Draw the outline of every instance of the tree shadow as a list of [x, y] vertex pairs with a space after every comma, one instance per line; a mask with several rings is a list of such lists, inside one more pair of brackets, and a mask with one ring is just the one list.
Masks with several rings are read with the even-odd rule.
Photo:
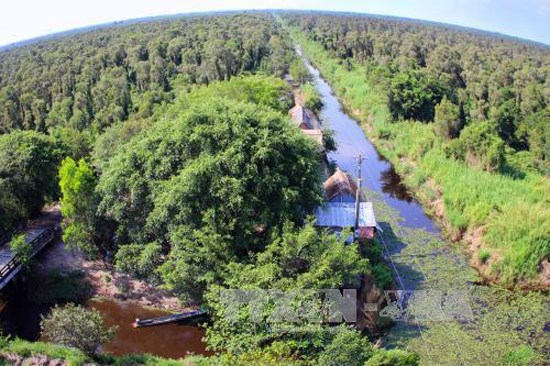
[[382, 192], [389, 194], [393, 198], [410, 203], [414, 199], [407, 188], [403, 183], [401, 178], [392, 165], [387, 170], [383, 171], [380, 176], [380, 180], [382, 184]]
[[424, 279], [424, 274], [407, 264], [393, 260], [392, 257], [397, 256], [408, 246], [397, 236], [392, 227], [388, 222], [377, 222], [383, 231], [377, 235], [379, 235], [378, 239], [384, 250], [384, 259], [393, 271], [395, 283], [398, 290], [413, 291], [421, 288], [421, 284]]
[[501, 171], [500, 169], [501, 174], [506, 176], [515, 180], [522, 180], [526, 177], [526, 173], [507, 163], [502, 168]]

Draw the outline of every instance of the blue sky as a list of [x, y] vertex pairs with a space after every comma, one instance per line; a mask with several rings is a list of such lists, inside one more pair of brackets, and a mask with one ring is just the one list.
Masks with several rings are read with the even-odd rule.
[[269, 8], [339, 10], [399, 16], [429, 20], [466, 26], [503, 33], [550, 44], [550, 0], [373, 0], [369, 1], [329, 0], [314, 1], [310, 0], [251, 1], [239, 0], [196, 0], [192, 1], [170, 0], [5, 0], [0, 9], [0, 45], [31, 38], [42, 35], [89, 25], [133, 18], [167, 14], [214, 10], [255, 9]]

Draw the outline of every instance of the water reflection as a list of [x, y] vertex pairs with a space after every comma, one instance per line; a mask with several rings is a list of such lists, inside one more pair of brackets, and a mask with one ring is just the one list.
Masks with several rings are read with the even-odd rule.
[[[382, 193], [385, 201], [392, 207], [398, 210], [404, 220], [402, 224], [407, 227], [424, 229], [431, 232], [438, 232], [438, 229], [429, 217], [425, 214], [421, 205], [410, 195], [399, 176], [395, 171], [391, 163], [381, 156], [370, 141], [366, 137], [359, 124], [345, 113], [339, 101], [332, 93], [330, 86], [321, 78], [318, 70], [312, 67], [310, 63], [305, 63], [313, 77], [315, 84], [324, 104], [321, 114], [323, 123], [334, 131], [334, 138], [337, 144], [337, 151], [329, 153], [329, 159], [333, 161], [342, 169], [355, 176], [357, 169], [356, 156], [361, 155], [365, 160], [362, 165], [362, 171], [364, 186], [373, 191]], [[300, 48], [296, 50], [301, 54]]]
[[392, 198], [399, 199], [397, 200], [405, 201], [409, 203], [413, 201], [413, 198], [406, 186], [404, 185], [400, 176], [396, 172], [392, 165], [390, 168], [380, 173], [380, 180], [382, 184], [382, 191], [387, 194]]
[[[89, 301], [86, 306], [100, 311], [106, 324], [110, 326], [114, 325], [118, 327], [116, 337], [111, 343], [104, 345], [103, 350], [114, 355], [137, 354], [147, 353], [168, 358], [181, 358], [190, 353], [209, 355], [213, 353], [205, 350], [206, 345], [202, 340], [204, 333], [204, 329], [188, 324], [170, 324], [154, 327], [135, 329], [130, 324], [138, 317], [144, 319], [168, 314], [165, 311], [147, 308], [135, 303], [119, 302], [112, 300]], [[17, 337], [31, 341], [40, 340], [40, 326], [41, 316], [49, 314], [52, 304], [36, 304], [29, 300], [23, 288], [19, 282], [18, 286], [10, 285], [0, 293], [0, 334]]]

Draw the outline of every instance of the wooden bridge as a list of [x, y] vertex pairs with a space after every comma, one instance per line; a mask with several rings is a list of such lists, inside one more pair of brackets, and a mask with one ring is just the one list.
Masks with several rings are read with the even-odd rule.
[[[9, 240], [4, 240], [0, 247], [0, 290], [4, 288], [20, 271], [22, 267], [21, 262], [21, 258], [10, 249]], [[33, 257], [39, 253], [42, 249], [54, 239], [57, 227], [57, 225], [52, 225], [47, 227], [41, 227], [28, 230], [25, 235], [25, 240], [32, 247], [31, 257]]]

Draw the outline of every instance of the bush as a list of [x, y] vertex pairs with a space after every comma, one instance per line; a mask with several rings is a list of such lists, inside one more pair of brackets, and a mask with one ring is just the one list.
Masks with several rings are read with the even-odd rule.
[[393, 283], [393, 273], [389, 267], [382, 263], [378, 263], [373, 265], [372, 270], [372, 274], [373, 274], [376, 286], [382, 289], [389, 289]]
[[521, 346], [513, 350], [508, 351], [504, 356], [504, 360], [507, 365], [532, 365], [534, 360], [538, 357], [534, 350], [527, 346]]
[[447, 153], [452, 156], [467, 163], [472, 166], [478, 167], [488, 171], [499, 171], [505, 166], [505, 145], [501, 138], [497, 135], [493, 125], [488, 121], [472, 123], [464, 129], [461, 134], [459, 139], [452, 141], [447, 148]]
[[26, 242], [24, 234], [14, 237], [10, 243], [10, 248], [13, 253], [18, 257], [20, 262], [23, 267], [28, 267], [31, 261], [32, 257], [32, 248], [30, 244]]
[[323, 107], [323, 103], [320, 95], [315, 87], [309, 83], [306, 83], [301, 86], [301, 90], [303, 94], [305, 101], [305, 106], [318, 114]]
[[371, 357], [373, 353], [373, 348], [368, 338], [364, 337], [356, 330], [342, 326], [338, 328], [336, 336], [332, 340], [321, 353], [317, 364], [321, 366], [337, 366], [341, 365], [360, 366], [364, 365], [365, 361]]
[[325, 149], [326, 152], [334, 151], [337, 149], [337, 145], [335, 140], [334, 137], [334, 131], [330, 129], [323, 129], [323, 145]]
[[402, 72], [396, 75], [391, 81], [388, 96], [388, 106], [394, 120], [403, 119], [410, 119], [427, 122], [433, 120], [435, 111], [435, 106], [442, 98], [444, 94], [444, 90], [438, 81], [430, 77], [424, 72], [416, 70]]
[[404, 351], [400, 350], [389, 350], [381, 349], [376, 351], [373, 357], [372, 357], [363, 365], [368, 366], [417, 366], [419, 363], [419, 359], [418, 355]]
[[162, 246], [155, 242], [144, 245], [136, 244], [122, 245], [115, 256], [115, 261], [117, 269], [123, 272], [129, 273], [139, 278], [148, 279], [153, 279], [154, 271], [162, 263]]
[[302, 59], [297, 59], [290, 65], [289, 70], [290, 74], [293, 80], [301, 84], [306, 83], [309, 79], [310, 75]]
[[437, 134], [442, 137], [446, 139], [452, 139], [459, 136], [461, 130], [463, 126], [460, 116], [459, 108], [454, 104], [446, 98], [442, 98], [444, 99], [436, 106], [435, 111], [434, 126]]
[[489, 251], [487, 250], [481, 250], [478, 255], [479, 259], [482, 262], [480, 263], [485, 263], [489, 260], [490, 256], [491, 256]]
[[51, 342], [70, 347], [76, 348], [89, 355], [94, 355], [102, 344], [109, 341], [115, 336], [116, 327], [106, 327], [103, 322], [100, 311], [94, 310], [88, 310], [80, 306], [73, 304], [69, 304], [63, 307], [55, 307], [47, 317], [43, 317], [41, 323], [42, 334]]

